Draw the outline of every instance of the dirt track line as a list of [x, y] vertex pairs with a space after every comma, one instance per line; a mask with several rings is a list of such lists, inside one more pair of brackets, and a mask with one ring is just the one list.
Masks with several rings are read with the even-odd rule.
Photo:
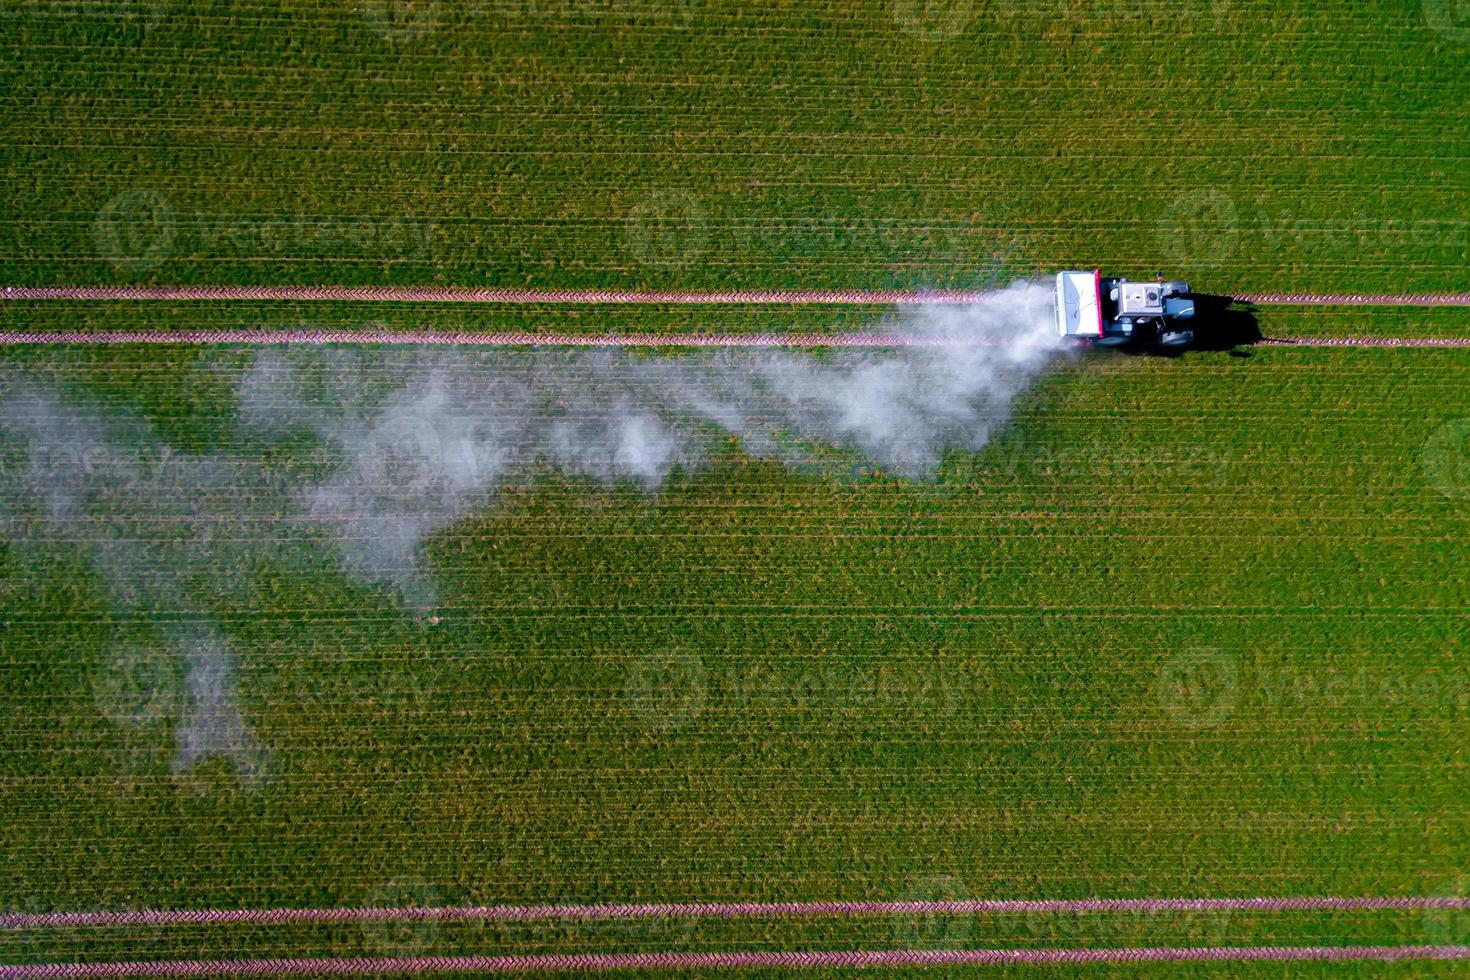
[[1269, 346], [1315, 348], [1339, 347], [1350, 348], [1463, 348], [1470, 347], [1470, 337], [1418, 338], [1352, 337], [1284, 337], [1276, 338], [1266, 337], [1254, 342], [1250, 346]]
[[993, 292], [984, 290], [735, 290], [713, 291], [690, 290], [538, 289], [470, 287], [160, 286], [94, 286], [86, 287], [5, 287], [0, 298], [13, 300], [188, 301], [304, 301], [411, 303], [460, 303], [526, 305], [606, 304], [617, 305], [792, 305], [884, 305], [973, 302]]
[[489, 332], [293, 330], [228, 329], [192, 331], [0, 331], [0, 345], [124, 345], [128, 344], [195, 345], [214, 344], [323, 346], [345, 344], [390, 344], [419, 346], [488, 347], [550, 346], [596, 348], [642, 347], [751, 348], [802, 347], [864, 347], [955, 346], [953, 341], [945, 342], [880, 333], [846, 333], [826, 335], [760, 335], [639, 333], [589, 334], [513, 332]]
[[1313, 294], [1271, 293], [1241, 294], [1233, 297], [1236, 302], [1257, 305], [1370, 306], [1470, 306], [1470, 292], [1455, 293], [1429, 293], [1398, 295], [1394, 294]]
[[[221, 329], [185, 331], [0, 331], [0, 346], [243, 345], [325, 346], [374, 344], [435, 347], [514, 347], [629, 348], [674, 347], [715, 349], [824, 348], [962, 348], [976, 345], [961, 338], [928, 338], [886, 333], [790, 334], [697, 334], [629, 333], [583, 334], [518, 332], [364, 331], [288, 329], [282, 330]], [[1425, 338], [1337, 337], [1273, 337], [1240, 346], [1315, 348], [1470, 348], [1470, 337]]]
[[1406, 945], [1390, 946], [1040, 948], [1022, 949], [774, 951], [611, 953], [507, 955], [149, 961], [101, 963], [64, 963], [0, 966], [0, 978], [63, 978], [139, 976], [198, 976], [227, 974], [362, 974], [456, 972], [503, 972], [774, 967], [800, 968], [890, 966], [1275, 961], [1393, 961], [1470, 959], [1470, 945]]
[[561, 904], [427, 907], [382, 907], [132, 910], [0, 914], [0, 928], [19, 929], [94, 926], [448, 920], [453, 921], [587, 920], [661, 918], [708, 919], [783, 917], [879, 917], [909, 915], [961, 915], [965, 914], [1270, 911], [1470, 910], [1470, 896], [1390, 897], [1306, 896], [1286, 897], [985, 900], [924, 901], [827, 901]]
[[[90, 300], [113, 301], [167, 300], [400, 302], [404, 303], [561, 304], [628, 304], [907, 305], [929, 303], [970, 303], [992, 294], [994, 290], [841, 290], [819, 289], [702, 291], [698, 290], [532, 289], [481, 287], [324, 287], [302, 286], [79, 286], [26, 287], [14, 286], [0, 290], [0, 300]], [[1261, 305], [1409, 306], [1470, 306], [1470, 292], [1453, 293], [1373, 294], [1254, 293], [1237, 296], [1236, 301]]]

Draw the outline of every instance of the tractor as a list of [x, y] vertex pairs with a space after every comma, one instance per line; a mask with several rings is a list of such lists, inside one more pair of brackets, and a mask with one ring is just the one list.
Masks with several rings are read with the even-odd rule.
[[1055, 295], [1057, 328], [1061, 336], [1089, 342], [1095, 346], [1170, 349], [1185, 348], [1194, 341], [1192, 323], [1197, 308], [1188, 282], [1180, 280], [1165, 281], [1162, 276], [1152, 282], [1135, 282], [1119, 277], [1103, 276], [1099, 270], [1089, 271], [1063, 271], [1056, 275]]

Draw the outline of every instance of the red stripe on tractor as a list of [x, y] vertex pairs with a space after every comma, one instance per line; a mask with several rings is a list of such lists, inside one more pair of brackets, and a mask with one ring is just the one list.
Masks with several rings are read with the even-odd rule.
[[1103, 317], [1101, 305], [1100, 286], [1100, 268], [1094, 270], [1094, 283], [1095, 303], [1097, 314], [1097, 335], [1100, 340], [1103, 336]]

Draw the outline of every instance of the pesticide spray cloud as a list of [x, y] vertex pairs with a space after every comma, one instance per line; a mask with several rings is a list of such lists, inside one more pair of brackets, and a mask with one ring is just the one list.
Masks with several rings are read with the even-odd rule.
[[[248, 568], [265, 558], [316, 568], [325, 546], [361, 584], [395, 589], [411, 606], [431, 607], [436, 597], [421, 556], [424, 540], [493, 499], [508, 480], [532, 480], [545, 471], [656, 490], [676, 468], [692, 473], [733, 437], [745, 453], [830, 477], [857, 460], [915, 480], [930, 474], [946, 450], [980, 449], [1006, 421], [1013, 400], [1058, 352], [1048, 288], [1023, 282], [966, 306], [920, 306], [903, 311], [881, 329], [920, 342], [911, 347], [833, 351], [733, 350], [664, 356], [621, 350], [261, 350], [236, 378], [238, 437], [227, 452], [207, 456], [176, 453], [142, 419], [83, 405], [18, 367], [0, 378], [0, 519], [14, 547], [37, 549], [64, 543], [90, 561], [119, 610], [192, 618], [194, 628], [163, 630], [182, 658], [184, 687], [175, 769], [208, 754], [224, 755], [244, 780], [264, 770], [264, 757], [235, 705], [233, 656], [226, 635], [202, 612], [212, 592], [249, 597]], [[285, 445], [313, 457], [285, 480], [276, 464]]]
[[820, 358], [799, 351], [731, 350], [674, 356], [650, 356], [628, 351], [469, 352], [436, 350], [369, 355], [359, 352], [263, 352], [240, 387], [241, 419], [252, 431], [283, 434], [302, 428], [342, 452], [342, 462], [324, 482], [300, 488], [296, 500], [302, 512], [334, 530], [345, 567], [365, 580], [391, 583], [415, 601], [432, 601], [414, 552], [427, 536], [487, 501], [507, 478], [545, 468], [606, 483], [627, 481], [653, 490], [677, 467], [697, 469], [720, 437], [734, 436], [745, 453], [832, 476], [820, 461], [829, 449], [844, 449], [895, 474], [920, 480], [936, 466], [944, 449], [979, 449], [1007, 419], [1011, 402], [1059, 348], [1050, 313], [1050, 290], [1024, 282], [966, 307], [926, 306], [907, 311], [885, 329], [920, 342], [914, 346], [884, 350], [838, 350]]
[[246, 782], [257, 782], [264, 774], [264, 756], [235, 709], [234, 654], [221, 632], [193, 598], [199, 582], [212, 582], [215, 590], [239, 585], [238, 572], [248, 554], [262, 546], [256, 537], [264, 519], [279, 514], [258, 478], [259, 468], [239, 459], [176, 455], [142, 421], [132, 417], [110, 418], [94, 410], [73, 406], [50, 389], [8, 373], [0, 408], [0, 519], [11, 548], [39, 563], [80, 556], [98, 577], [118, 618], [145, 624], [146, 638], [119, 639], [116, 650], [94, 670], [93, 685], [99, 711], [125, 729], [145, 728], [168, 719], [177, 722], [172, 772], [185, 776], [198, 759], [219, 755]]

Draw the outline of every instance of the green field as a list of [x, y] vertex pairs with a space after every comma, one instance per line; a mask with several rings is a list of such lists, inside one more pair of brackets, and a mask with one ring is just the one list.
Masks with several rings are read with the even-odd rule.
[[391, 283], [866, 287], [966, 283], [998, 257], [1034, 270], [1095, 263], [1117, 270], [1181, 270], [1217, 291], [1462, 288], [1470, 227], [1464, 197], [1470, 117], [1465, 98], [1466, 29], [1436, 30], [1422, 8], [1455, 7], [1440, 0], [1278, 4], [1251, 0], [1040, 0], [1036, 2], [876, 3], [734, 5], [702, 0], [419, 0], [423, 18], [385, 18], [402, 0], [291, 5], [123, 0], [109, 18], [94, 3], [5, 3], [2, 18], [7, 210], [0, 227], [0, 276], [7, 282]]
[[[35, 450], [0, 429], [0, 712], [0, 910], [613, 901], [1470, 894], [1470, 677], [1461, 665], [1470, 592], [1470, 351], [1264, 350], [1066, 360], [1023, 395], [1003, 436], [979, 452], [949, 452], [930, 480], [854, 464], [837, 476], [750, 458], [731, 445], [658, 491], [529, 474], [429, 536], [419, 599], [349, 574], [310, 529], [287, 521], [212, 525], [188, 509], [198, 459], [241, 460], [241, 511], [331, 469], [335, 456], [302, 436], [255, 433], [240, 395], [248, 350], [47, 349], [4, 353], [0, 399], [45, 390], [86, 418], [136, 421], [90, 443], [78, 423], [44, 448], [89, 468], [88, 518], [37, 532], [13, 508]], [[1470, 252], [1470, 23], [1453, 23], [1454, 3], [1083, 2], [807, 5], [605, 0], [295, 4], [0, 2], [1, 284], [431, 284], [714, 288], [978, 286], [1070, 265], [1185, 275], [1207, 291], [1463, 291]], [[59, 929], [0, 932], [0, 961], [553, 951], [1470, 943], [1466, 915], [1376, 912], [485, 925]], [[354, 304], [100, 305], [0, 304], [0, 329], [250, 326], [826, 331], [867, 322], [877, 310], [375, 307]], [[177, 765], [189, 684], [167, 636], [230, 649], [233, 748]], [[1262, 312], [1266, 335], [1463, 336], [1466, 310]], [[365, 387], [389, 388], [389, 351], [354, 369]], [[117, 484], [119, 454], [144, 466]], [[1435, 970], [1363, 965], [1364, 975]]]

